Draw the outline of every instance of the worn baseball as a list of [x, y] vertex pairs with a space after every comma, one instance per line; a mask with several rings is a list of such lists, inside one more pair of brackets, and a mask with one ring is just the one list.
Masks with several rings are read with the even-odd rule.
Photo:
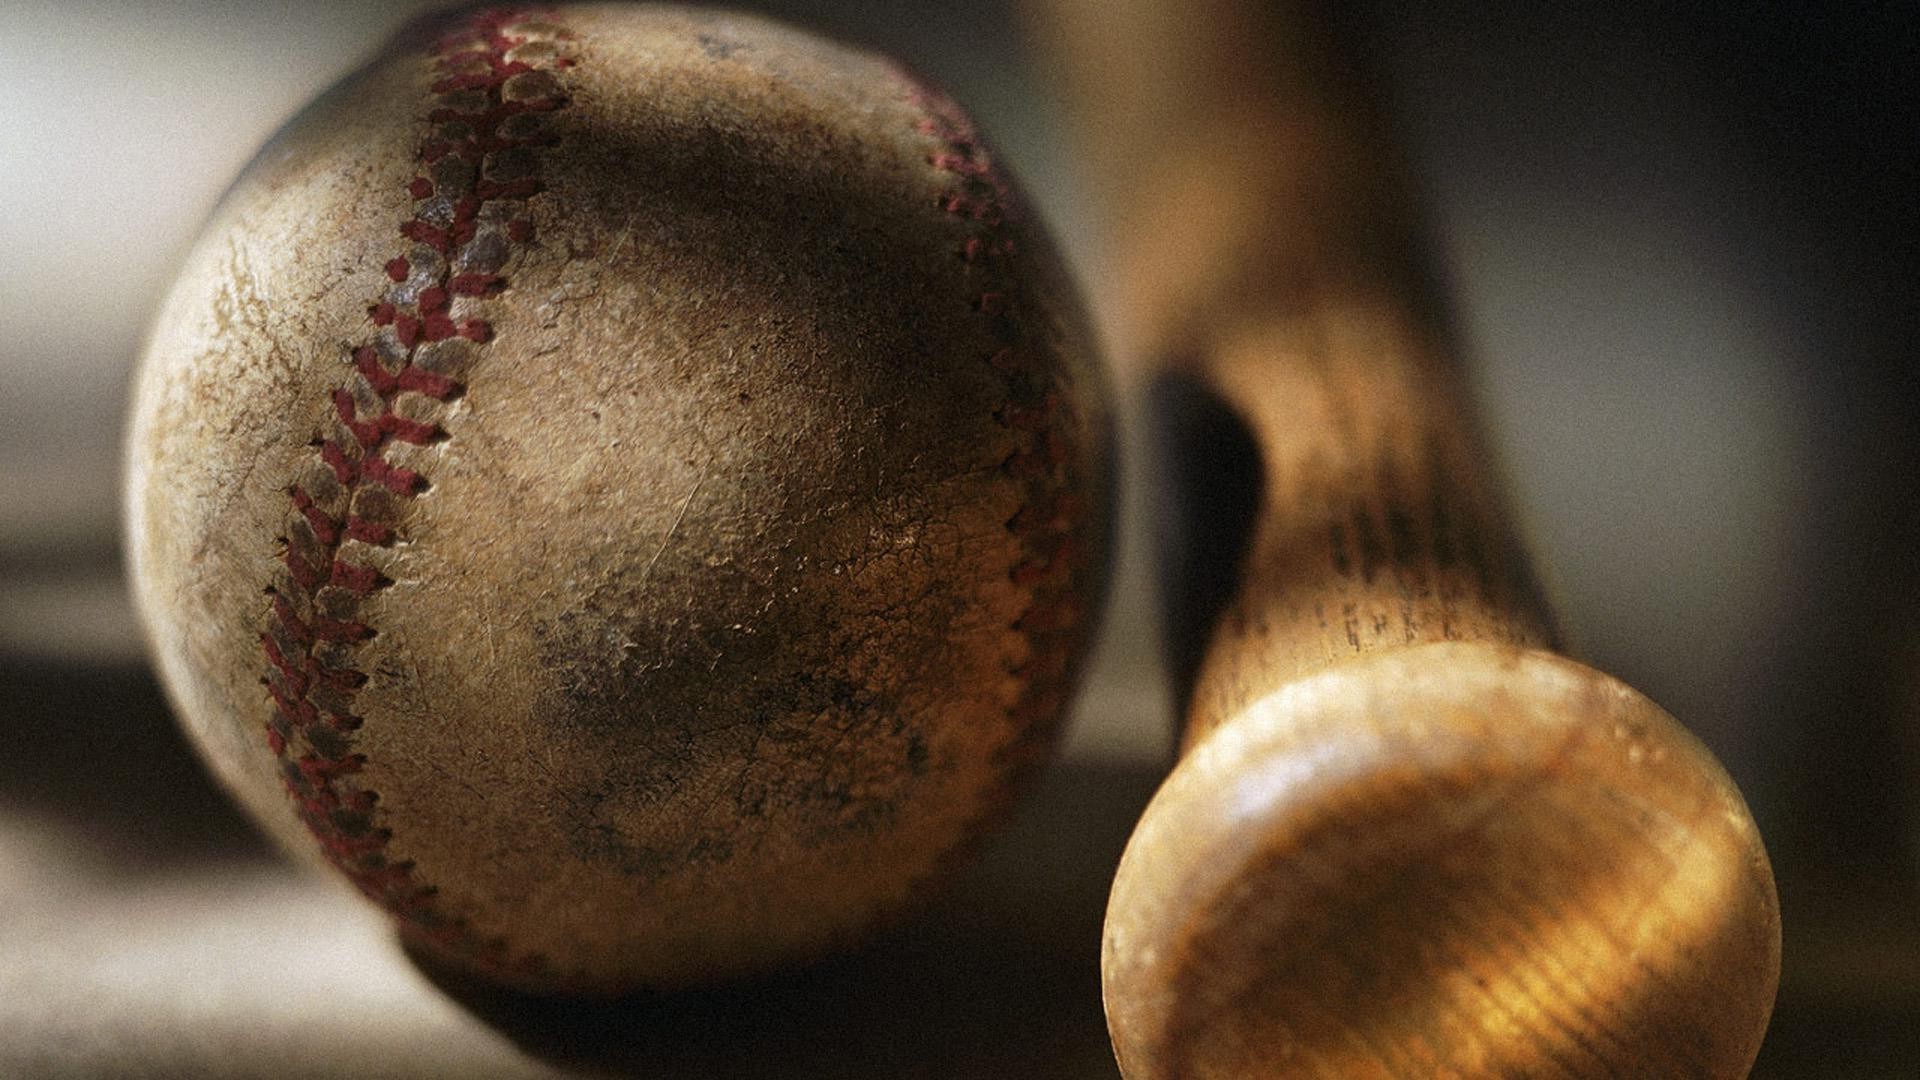
[[996, 817], [1054, 740], [1098, 599], [1106, 476], [1101, 388], [1057, 261], [963, 113], [885, 60], [755, 18], [667, 6], [472, 10], [423, 21], [297, 117], [240, 176], [192, 252], [153, 329], [136, 385], [126, 502], [131, 574], [158, 666], [186, 728], [232, 791], [287, 845], [323, 860], [396, 918], [404, 938], [441, 961], [514, 986], [591, 992], [712, 982], [822, 954], [912, 905]]

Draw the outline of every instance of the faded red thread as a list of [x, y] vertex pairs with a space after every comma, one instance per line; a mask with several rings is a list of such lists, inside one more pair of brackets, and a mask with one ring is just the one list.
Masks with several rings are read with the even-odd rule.
[[[553, 57], [544, 69], [509, 56], [524, 41], [532, 11], [497, 9], [465, 14], [427, 49], [438, 73], [432, 92], [450, 96], [424, 114], [430, 129], [419, 150], [419, 172], [406, 186], [416, 214], [398, 226], [398, 239], [420, 245], [383, 263], [388, 292], [369, 305], [370, 338], [350, 352], [351, 373], [330, 394], [332, 433], [314, 439], [315, 457], [331, 475], [334, 485], [290, 485], [284, 580], [272, 586], [262, 643], [269, 710], [265, 734], [297, 811], [328, 857], [361, 891], [399, 915], [407, 931], [484, 967], [536, 971], [545, 961], [530, 956], [508, 965], [504, 940], [484, 938], [465, 921], [440, 909], [437, 888], [416, 880], [412, 862], [390, 855], [391, 832], [372, 823], [379, 795], [356, 785], [368, 759], [353, 749], [353, 735], [363, 724], [352, 703], [369, 676], [353, 665], [354, 650], [377, 635], [377, 628], [353, 614], [356, 604], [393, 584], [349, 542], [372, 548], [392, 546], [401, 534], [397, 523], [362, 516], [361, 493], [382, 489], [404, 502], [427, 490], [427, 477], [386, 457], [394, 446], [425, 445], [445, 437], [438, 423], [395, 408], [403, 392], [445, 402], [461, 394], [462, 385], [450, 375], [414, 366], [422, 346], [459, 337], [478, 344], [492, 340], [492, 325], [464, 307], [499, 294], [509, 282], [494, 270], [453, 272], [476, 240], [498, 248], [532, 238], [522, 202], [542, 190], [530, 148], [552, 144], [551, 134], [502, 135], [507, 119], [524, 113], [553, 111], [567, 102], [551, 75], [534, 74], [572, 67], [572, 57]], [[489, 154], [514, 150], [512, 180], [464, 180], [470, 190], [445, 190], [462, 182], [460, 171], [436, 172], [432, 166], [450, 153], [490, 171]], [[487, 107], [474, 109], [475, 91], [485, 92]]]
[[[928, 165], [950, 176], [953, 183], [937, 197], [938, 208], [968, 224], [968, 233], [956, 250], [978, 290], [970, 301], [997, 345], [983, 361], [1006, 379], [1007, 400], [995, 417], [1014, 439], [1014, 448], [1002, 462], [1003, 471], [1024, 485], [1025, 505], [1004, 524], [1023, 553], [1010, 571], [1010, 580], [1031, 591], [1029, 604], [1012, 625], [1029, 640], [1030, 654], [1014, 673], [1024, 680], [1023, 696], [1008, 712], [1015, 721], [1044, 737], [1061, 719], [1082, 611], [1072, 588], [1076, 550], [1072, 535], [1086, 508], [1075, 493], [1072, 405], [1056, 388], [1049, 367], [1033, 363], [1028, 312], [1011, 283], [1017, 281], [1015, 241], [1006, 228], [1017, 219], [1014, 197], [973, 127], [955, 103], [936, 92], [909, 82], [913, 101], [924, 113], [917, 130], [938, 144], [927, 156]], [[1019, 740], [1016, 751], [1047, 744], [1043, 737]]]

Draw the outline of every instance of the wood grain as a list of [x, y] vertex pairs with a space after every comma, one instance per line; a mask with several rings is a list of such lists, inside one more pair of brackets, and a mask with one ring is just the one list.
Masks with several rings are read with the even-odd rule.
[[1197, 633], [1182, 761], [1147, 810], [1120, 865], [1109, 907], [1102, 975], [1115, 1050], [1128, 1077], [1745, 1076], [1771, 1009], [1779, 961], [1778, 905], [1766, 855], [1740, 794], [1706, 749], [1654, 703], [1612, 678], [1555, 654], [1558, 638], [1498, 493], [1497, 471], [1472, 420], [1457, 349], [1423, 254], [1413, 200], [1368, 87], [1330, 24], [1304, 8], [1218, 0], [1186, 9], [1131, 4], [1122, 12], [1061, 0], [1042, 9], [1052, 46], [1063, 59], [1112, 208], [1114, 303], [1121, 345], [1156, 383], [1171, 476], [1201, 481], [1174, 494], [1175, 569], [1170, 620], [1175, 652]]

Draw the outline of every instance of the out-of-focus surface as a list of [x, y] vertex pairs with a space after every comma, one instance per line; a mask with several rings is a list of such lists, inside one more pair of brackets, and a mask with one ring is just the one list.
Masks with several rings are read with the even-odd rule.
[[[1920, 776], [1920, 644], [1907, 613], [1920, 593], [1920, 394], [1909, 371], [1916, 328], [1915, 15], [1892, 6], [1824, 12], [1619, 4], [1585, 11], [1444, 2], [1366, 8], [1430, 204], [1488, 418], [1564, 618], [1585, 655], [1670, 708], [1712, 745], [1748, 793], [1777, 864], [1786, 922], [1786, 982], [1760, 1076], [1911, 1076], [1920, 1060], [1920, 909], [1912, 793]], [[940, 911], [855, 960], [742, 993], [576, 1011], [441, 992], [395, 953], [377, 920], [330, 885], [306, 880], [262, 847], [187, 755], [149, 678], [117, 574], [117, 447], [128, 372], [147, 316], [191, 236], [229, 178], [281, 120], [384, 38], [419, 4], [3, 0], [0, 259], [0, 728], [9, 742], [0, 780], [0, 1073], [538, 1075], [579, 1065], [660, 1075], [866, 1075], [911, 1076], [1108, 1076], [1095, 967], [1104, 879], [1166, 753], [1169, 717], [1152, 629], [1144, 501], [1134, 485], [1108, 636], [1079, 709], [1066, 765]], [[1025, 51], [1008, 4], [794, 2], [754, 5], [898, 52], [969, 103], [1060, 233], [1096, 309], [1106, 296], [1089, 179], [1077, 171], [1041, 58]]]
[[1147, 765], [1088, 761], [1054, 772], [978, 864], [933, 912], [851, 957], [736, 990], [600, 1004], [536, 1001], [435, 979], [406, 961], [381, 916], [342, 887], [307, 876], [271, 851], [213, 786], [171, 725], [154, 685], [139, 669], [0, 664], [0, 705], [13, 747], [0, 764], [0, 1018], [0, 1076], [546, 1077], [570, 1074], [837, 1080], [848, 1077], [978, 1078], [1103, 1076], [1111, 1073], [1095, 966], [1106, 877], [1158, 775]]

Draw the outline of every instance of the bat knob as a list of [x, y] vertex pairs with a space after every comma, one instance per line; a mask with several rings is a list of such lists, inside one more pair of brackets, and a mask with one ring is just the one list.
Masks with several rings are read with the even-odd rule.
[[1103, 987], [1116, 1053], [1129, 1080], [1163, 1077], [1532, 1075], [1745, 1077], [1772, 1009], [1780, 957], [1775, 882], [1757, 831], [1735, 786], [1705, 747], [1656, 704], [1615, 679], [1555, 655], [1501, 645], [1437, 643], [1370, 653], [1285, 686], [1226, 721], [1187, 754], [1149, 806], [1121, 862], [1109, 903], [1103, 952]]

